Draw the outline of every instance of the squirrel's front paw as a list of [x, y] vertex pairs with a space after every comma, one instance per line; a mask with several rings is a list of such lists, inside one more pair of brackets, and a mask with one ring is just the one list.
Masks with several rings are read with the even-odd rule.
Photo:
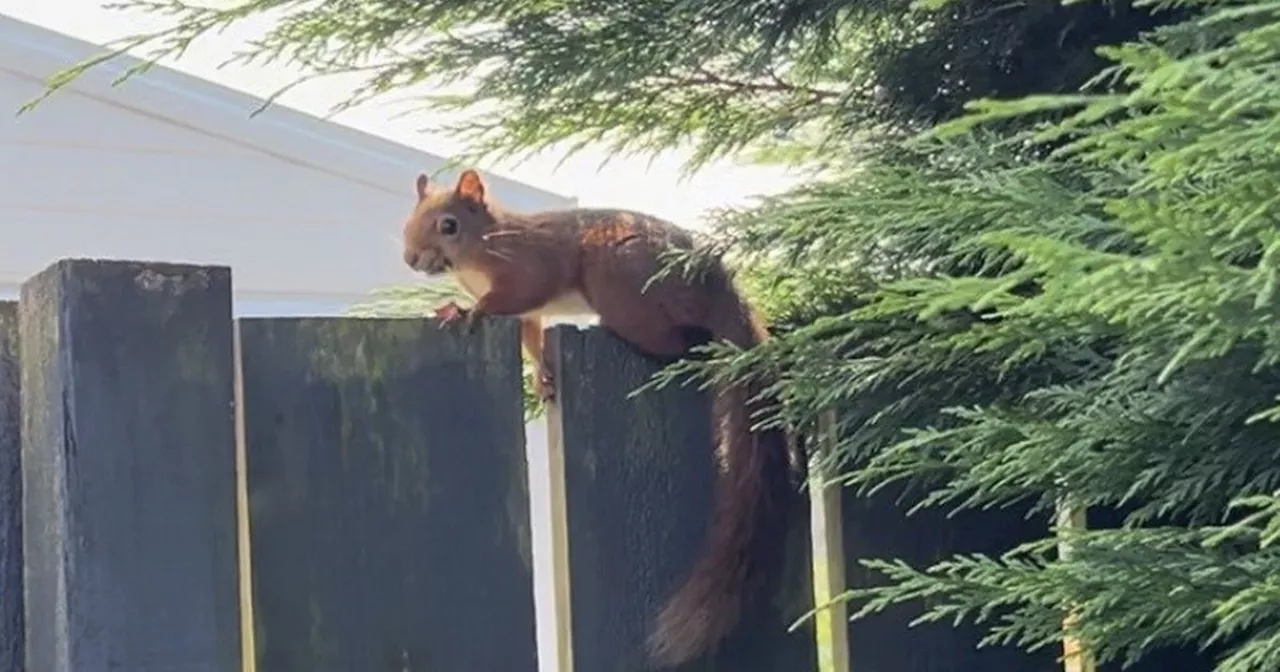
[[457, 322], [461, 319], [463, 330], [468, 333], [474, 331], [476, 321], [480, 314], [475, 308], [467, 309], [460, 306], [455, 302], [451, 301], [435, 310], [435, 315], [440, 321], [440, 327]]
[[468, 311], [463, 308], [453, 301], [449, 302], [435, 309], [434, 313], [435, 317], [441, 321], [441, 326], [454, 322], [465, 317]]
[[441, 321], [439, 326], [443, 327], [461, 320], [465, 331], [469, 332], [473, 331], [478, 314], [475, 309], [467, 309], [460, 306], [455, 302], [451, 301], [435, 310], [435, 316]]

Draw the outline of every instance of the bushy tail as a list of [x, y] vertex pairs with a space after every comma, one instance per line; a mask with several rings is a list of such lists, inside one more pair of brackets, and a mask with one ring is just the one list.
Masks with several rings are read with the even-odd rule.
[[[652, 661], [664, 667], [678, 666], [711, 650], [736, 627], [749, 603], [777, 580], [784, 561], [785, 538], [794, 501], [791, 458], [785, 434], [775, 430], [751, 431], [754, 389], [735, 384], [716, 389], [713, 406], [721, 469], [716, 484], [713, 514], [704, 550], [686, 581], [660, 612], [648, 642]], [[736, 310], [712, 330], [715, 335], [749, 348], [765, 338], [763, 329], [748, 309]]]

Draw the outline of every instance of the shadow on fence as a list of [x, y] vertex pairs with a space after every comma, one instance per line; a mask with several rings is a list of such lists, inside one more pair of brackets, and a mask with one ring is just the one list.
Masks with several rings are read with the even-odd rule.
[[[24, 284], [20, 305], [0, 304], [0, 672], [231, 672], [244, 669], [266, 672], [532, 672], [537, 669], [531, 524], [545, 526], [553, 543], [546, 581], [553, 583], [560, 671], [629, 672], [642, 670], [641, 645], [654, 612], [687, 571], [705, 533], [713, 471], [706, 403], [698, 392], [678, 388], [627, 398], [656, 368], [602, 330], [555, 327], [547, 338], [560, 363], [559, 398], [547, 422], [551, 468], [549, 520], [531, 521], [518, 333], [514, 320], [487, 319], [469, 334], [429, 319], [231, 319], [231, 271], [222, 267], [70, 260], [57, 263]], [[1060, 667], [1056, 660], [1004, 651], [975, 654], [976, 633], [938, 627], [908, 631], [909, 609], [849, 625], [830, 620], [818, 647], [812, 625], [788, 634], [785, 627], [814, 604], [810, 546], [821, 550], [819, 596], [864, 580], [852, 559], [896, 553], [924, 560], [958, 551], [995, 551], [1041, 532], [978, 517], [962, 522], [906, 519], [889, 503], [852, 500], [847, 494], [825, 509], [842, 520], [822, 523], [816, 546], [802, 524], [789, 539], [793, 571], [770, 613], [753, 614], [721, 652], [687, 669], [784, 672], [823, 672], [1036, 672]]]

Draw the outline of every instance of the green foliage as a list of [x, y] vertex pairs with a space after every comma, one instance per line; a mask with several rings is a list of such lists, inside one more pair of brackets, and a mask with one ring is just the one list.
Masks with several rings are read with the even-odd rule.
[[460, 305], [466, 305], [466, 294], [452, 282], [444, 281], [435, 283], [392, 287], [375, 290], [368, 301], [355, 305], [347, 311], [349, 315], [361, 317], [400, 318], [424, 317], [432, 315], [437, 308], [452, 301], [456, 301]]
[[[841, 408], [838, 453], [849, 483], [869, 490], [907, 480], [922, 492], [918, 505], [973, 509], [1026, 504], [1048, 511], [1067, 495], [1081, 506], [1125, 512], [1122, 527], [1088, 531], [1056, 530], [1073, 549], [1067, 557], [1049, 535], [999, 556], [955, 557], [925, 568], [886, 559], [867, 563], [891, 579], [888, 586], [852, 591], [866, 614], [899, 602], [926, 598], [931, 607], [923, 620], [971, 620], [989, 625], [990, 641], [1031, 649], [1060, 646], [1063, 616], [1074, 608], [1080, 617], [1072, 632], [1102, 661], [1132, 663], [1164, 646], [1209, 647], [1221, 672], [1280, 668], [1280, 608], [1275, 587], [1280, 565], [1274, 540], [1280, 527], [1280, 463], [1275, 458], [1280, 380], [1276, 286], [1280, 243], [1280, 2], [1237, 0], [1206, 3], [1203, 15], [1144, 40], [1106, 49], [1115, 66], [1104, 77], [1124, 90], [976, 104], [973, 114], [914, 141], [867, 155], [860, 166], [724, 222], [736, 254], [748, 261], [782, 258], [798, 277], [813, 269], [852, 268], [876, 283], [856, 307], [798, 328], [752, 353], [711, 347], [712, 363], [684, 366], [707, 375], [748, 375], [765, 369], [784, 379], [777, 421], [811, 430], [822, 409]], [[1063, 121], [992, 136], [979, 124], [1047, 111], [1069, 112]]]
[[[154, 57], [179, 56], [198, 37], [249, 18], [269, 16], [276, 21], [267, 34], [230, 59], [244, 63], [285, 62], [303, 67], [310, 78], [357, 71], [365, 81], [341, 108], [421, 83], [435, 88], [420, 100], [427, 111], [465, 112], [465, 120], [434, 126], [473, 144], [471, 160], [490, 159], [543, 149], [605, 144], [617, 153], [652, 151], [687, 143], [694, 150], [690, 167], [747, 149], [781, 160], [822, 160], [831, 148], [887, 128], [953, 116], [964, 101], [979, 95], [1011, 95], [1078, 85], [1099, 67], [1092, 47], [1135, 36], [1155, 23], [1152, 13], [1121, 0], [1063, 5], [1055, 0], [1034, 0], [995, 7], [986, 0], [917, 3], [913, 0], [495, 0], [235, 0], [211, 4], [181, 0], [120, 0], [120, 5], [171, 17], [171, 28], [124, 39], [117, 46]], [[112, 54], [62, 72], [52, 83], [59, 86]]]
[[[1280, 438], [1280, 339], [1276, 289], [1280, 276], [1280, 7], [1278, 0], [1191, 0], [1135, 3], [1033, 1], [1004, 6], [973, 0], [913, 4], [903, 0], [646, 0], [331, 1], [250, 0], [219, 10], [160, 0], [151, 9], [174, 14], [178, 26], [152, 43], [170, 51], [219, 26], [268, 11], [282, 20], [241, 58], [297, 60], [319, 74], [363, 68], [371, 77], [353, 101], [421, 82], [455, 83], [475, 75], [462, 94], [427, 98], [427, 108], [480, 110], [459, 131], [488, 156], [599, 141], [622, 153], [693, 144], [694, 164], [747, 149], [769, 158], [814, 165], [814, 179], [791, 192], [719, 218], [713, 250], [726, 252], [775, 324], [777, 337], [748, 352], [716, 344], [654, 381], [767, 376], [780, 403], [758, 420], [816, 435], [820, 417], [837, 410], [835, 449], [814, 456], [834, 464], [849, 487], [871, 491], [899, 481], [913, 485], [917, 507], [982, 508], [1027, 505], [1044, 512], [1064, 501], [1125, 516], [1115, 529], [1055, 530], [1005, 554], [956, 557], [922, 568], [887, 558], [867, 562], [891, 581], [849, 594], [866, 614], [903, 601], [928, 600], [926, 620], [975, 621], [988, 625], [989, 641], [1031, 649], [1059, 646], [1068, 610], [1080, 616], [1071, 631], [1102, 661], [1133, 662], [1169, 645], [1212, 649], [1220, 672], [1280, 669], [1280, 555], [1280, 468], [1271, 445]], [[396, 296], [396, 310], [425, 308], [423, 296]], [[960, 105], [977, 97], [990, 97], [956, 120]], [[921, 126], [944, 121], [927, 134], [904, 139]]]

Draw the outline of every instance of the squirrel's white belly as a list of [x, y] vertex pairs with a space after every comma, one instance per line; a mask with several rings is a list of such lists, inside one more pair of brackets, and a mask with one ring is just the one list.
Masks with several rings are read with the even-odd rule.
[[[523, 316], [538, 317], [550, 320], [563, 319], [574, 321], [590, 320], [598, 317], [597, 312], [593, 309], [580, 292], [571, 291], [558, 296], [537, 309], [527, 312]], [[453, 272], [454, 279], [474, 298], [479, 298], [490, 290], [490, 282], [484, 274], [470, 269], [460, 269]]]
[[571, 291], [563, 294], [528, 314], [546, 318], [579, 318], [596, 317], [597, 313], [590, 305], [582, 294], [576, 291]]

